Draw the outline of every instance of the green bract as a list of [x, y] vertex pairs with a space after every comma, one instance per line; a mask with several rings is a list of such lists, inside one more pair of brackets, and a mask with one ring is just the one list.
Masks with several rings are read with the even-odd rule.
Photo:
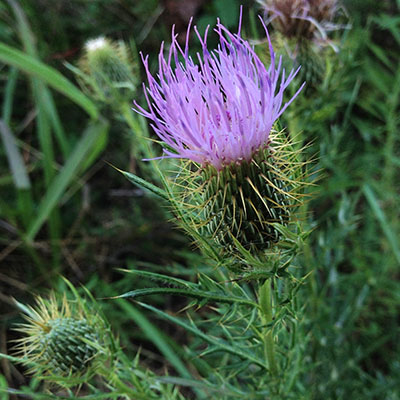
[[266, 147], [256, 152], [250, 162], [244, 160], [232, 163], [220, 170], [210, 165], [192, 171], [193, 166], [186, 163], [173, 185], [178, 189], [175, 193], [175, 202], [179, 207], [179, 211], [185, 215], [183, 226], [190, 232], [194, 230], [202, 236], [213, 240], [222, 255], [238, 255], [238, 245], [251, 253], [259, 253], [269, 248], [281, 239], [281, 234], [274, 224], [278, 223], [285, 226], [296, 219], [295, 212], [302, 201], [305, 176], [303, 163], [298, 161], [298, 153], [285, 137], [284, 132], [271, 134], [271, 139]]
[[84, 318], [79, 320], [74, 318], [58, 318], [48, 321], [46, 326], [49, 332], [43, 332], [43, 336], [40, 342], [40, 358], [41, 362], [48, 363], [49, 367], [53, 373], [61, 375], [73, 373], [85, 373], [98, 353], [99, 336], [94, 326]]

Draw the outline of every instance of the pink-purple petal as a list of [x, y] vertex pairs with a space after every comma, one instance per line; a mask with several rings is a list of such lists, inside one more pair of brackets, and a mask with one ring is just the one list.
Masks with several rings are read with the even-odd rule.
[[251, 159], [255, 152], [268, 144], [269, 135], [274, 123], [299, 93], [303, 85], [289, 101], [282, 106], [284, 91], [298, 72], [292, 70], [286, 79], [281, 58], [275, 67], [275, 56], [267, 30], [264, 24], [270, 50], [271, 64], [267, 70], [250, 44], [240, 36], [241, 22], [237, 33], [231, 33], [219, 21], [214, 31], [219, 35], [220, 43], [218, 49], [210, 52], [207, 48], [208, 27], [202, 38], [195, 25], [194, 29], [202, 48], [202, 54], [197, 54], [198, 64], [194, 63], [188, 52], [188, 43], [192, 19], [188, 26], [184, 50], [178, 43], [174, 28], [172, 32], [172, 42], [166, 60], [164, 56], [164, 44], [162, 43], [159, 58], [159, 71], [155, 78], [150, 74], [147, 56], [141, 55], [148, 81], [148, 88], [144, 90], [149, 112], [135, 103], [135, 111], [153, 121], [152, 127], [159, 138], [174, 150], [165, 149], [162, 158], [186, 158], [202, 165], [210, 164], [219, 169], [233, 162]]

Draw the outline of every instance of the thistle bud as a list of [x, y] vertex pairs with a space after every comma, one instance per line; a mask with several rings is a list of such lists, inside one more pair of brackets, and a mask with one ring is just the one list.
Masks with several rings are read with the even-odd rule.
[[300, 79], [307, 82], [307, 88], [316, 88], [323, 80], [326, 73], [326, 60], [327, 54], [326, 54], [311, 43], [305, 41], [301, 41], [297, 44], [294, 56], [294, 60], [296, 64], [302, 66], [301, 70], [299, 74]]
[[96, 344], [99, 340], [98, 335], [94, 328], [86, 319], [62, 318], [58, 318], [53, 320], [48, 321], [43, 330], [43, 336], [40, 342], [39, 350], [41, 354], [42, 361], [47, 363], [54, 374], [61, 375], [67, 375], [77, 373], [84, 373], [89, 368], [92, 361], [95, 358], [98, 351]]
[[124, 42], [120, 41], [117, 42], [103, 37], [99, 37], [88, 41], [85, 45], [84, 50], [84, 54], [79, 62], [80, 69], [89, 77], [83, 81], [96, 94], [103, 100], [107, 102], [111, 101], [116, 97], [127, 97], [135, 88], [137, 84], [136, 71], [136, 65], [130, 51]]
[[26, 323], [20, 325], [15, 329], [26, 336], [18, 340], [17, 350], [27, 364], [34, 364], [30, 371], [39, 377], [45, 375], [50, 376], [56, 382], [61, 379], [64, 385], [67, 381], [63, 378], [70, 378], [73, 385], [80, 381], [80, 377], [94, 374], [100, 361], [104, 362], [108, 355], [107, 340], [109, 334], [104, 321], [99, 315], [89, 310], [81, 299], [71, 302], [64, 297], [60, 303], [53, 293], [48, 300], [38, 297], [36, 308], [16, 303], [25, 313]]
[[[285, 226], [294, 218], [294, 210], [300, 203], [300, 193], [303, 182], [297, 178], [302, 175], [301, 168], [301, 163], [296, 162], [296, 152], [290, 148], [289, 142], [285, 141], [283, 133], [272, 133], [269, 142], [266, 147], [255, 153], [250, 161], [234, 162], [220, 170], [208, 166], [200, 170], [198, 181], [198, 188], [190, 188], [183, 197], [188, 204], [195, 204], [199, 221], [198, 228], [203, 234], [214, 239], [224, 254], [231, 254], [237, 252], [235, 240], [245, 249], [255, 253], [268, 249], [281, 239], [281, 234], [275, 227], [275, 222]], [[194, 198], [196, 192], [200, 191], [201, 195]]]

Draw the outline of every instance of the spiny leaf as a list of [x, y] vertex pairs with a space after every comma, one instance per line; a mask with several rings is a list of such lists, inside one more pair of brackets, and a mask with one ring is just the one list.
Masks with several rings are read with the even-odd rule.
[[168, 314], [151, 306], [144, 303], [138, 302], [139, 305], [153, 312], [163, 318], [171, 322], [180, 326], [190, 332], [198, 336], [210, 344], [218, 347], [221, 351], [230, 353], [244, 359], [248, 360], [261, 367], [266, 368], [265, 362], [252, 354], [233, 344], [229, 344], [221, 339], [216, 339], [206, 334], [202, 331], [193, 325], [190, 325], [181, 319]]
[[131, 173], [117, 168], [117, 167], [114, 166], [112, 167], [121, 173], [132, 183], [150, 192], [163, 199], [168, 201], [169, 197], [166, 191], [150, 183], [134, 174]]
[[123, 298], [130, 297], [134, 298], [142, 296], [158, 294], [173, 294], [197, 298], [200, 299], [207, 299], [208, 301], [212, 301], [224, 303], [237, 303], [249, 305], [253, 307], [257, 307], [257, 304], [249, 300], [232, 296], [223, 295], [197, 290], [170, 288], [147, 288], [145, 289], [139, 289], [131, 291], [115, 297], [116, 298]]
[[150, 278], [150, 279], [174, 285], [186, 287], [194, 287], [197, 285], [196, 284], [177, 278], [161, 274], [148, 271], [140, 270], [132, 270], [120, 269], [120, 271], [137, 275]]

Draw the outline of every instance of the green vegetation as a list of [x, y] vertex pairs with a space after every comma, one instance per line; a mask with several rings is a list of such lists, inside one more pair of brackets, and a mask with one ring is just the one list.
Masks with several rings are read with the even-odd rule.
[[[273, 311], [269, 304], [271, 288], [266, 285], [261, 309], [257, 305], [257, 286], [251, 279], [255, 276], [234, 275], [220, 262], [205, 257], [176, 226], [162, 178], [174, 167], [169, 160], [141, 161], [161, 154], [146, 120], [129, 109], [133, 100], [145, 105], [141, 83], [145, 78], [138, 51], [149, 54], [151, 71], [156, 71], [160, 42], [169, 42], [173, 22], [178, 32], [185, 32], [188, 18], [193, 13], [200, 31], [219, 17], [230, 28], [236, 30], [240, 2], [220, 0], [200, 1], [142, 1], [94, 0], [49, 1], [8, 0], [0, 5], [0, 399], [101, 398], [116, 398], [132, 389], [131, 382], [151, 380], [155, 392], [167, 399], [335, 399], [400, 400], [400, 243], [400, 138], [400, 1], [390, 0], [380, 2], [347, 0], [338, 18], [339, 29], [330, 36], [340, 51], [327, 51], [325, 77], [300, 95], [280, 120], [281, 127], [308, 149], [302, 155], [318, 185], [304, 208], [304, 233], [298, 241], [294, 232], [282, 231], [282, 236], [303, 252], [290, 258], [291, 264], [270, 274], [275, 291]], [[23, 321], [16, 303], [34, 305], [34, 296], [68, 292], [68, 285], [62, 277], [66, 277], [81, 295], [87, 290], [96, 298], [122, 348], [120, 381], [104, 384], [95, 378], [78, 388], [59, 389], [26, 373], [26, 368], [17, 362], [13, 341], [22, 336], [13, 328]], [[123, 44], [135, 78], [123, 83], [94, 78], [80, 64], [86, 41], [102, 36]], [[256, 21], [260, 5], [250, 0], [244, 7], [243, 37], [254, 39], [259, 56], [267, 51], [261, 26]], [[271, 377], [266, 371], [275, 361], [280, 367]], [[140, 398], [158, 398], [144, 387]], [[274, 356], [269, 352], [272, 335], [277, 344]], [[209, 48], [217, 41], [211, 34]], [[260, 277], [270, 277], [259, 268]]]

